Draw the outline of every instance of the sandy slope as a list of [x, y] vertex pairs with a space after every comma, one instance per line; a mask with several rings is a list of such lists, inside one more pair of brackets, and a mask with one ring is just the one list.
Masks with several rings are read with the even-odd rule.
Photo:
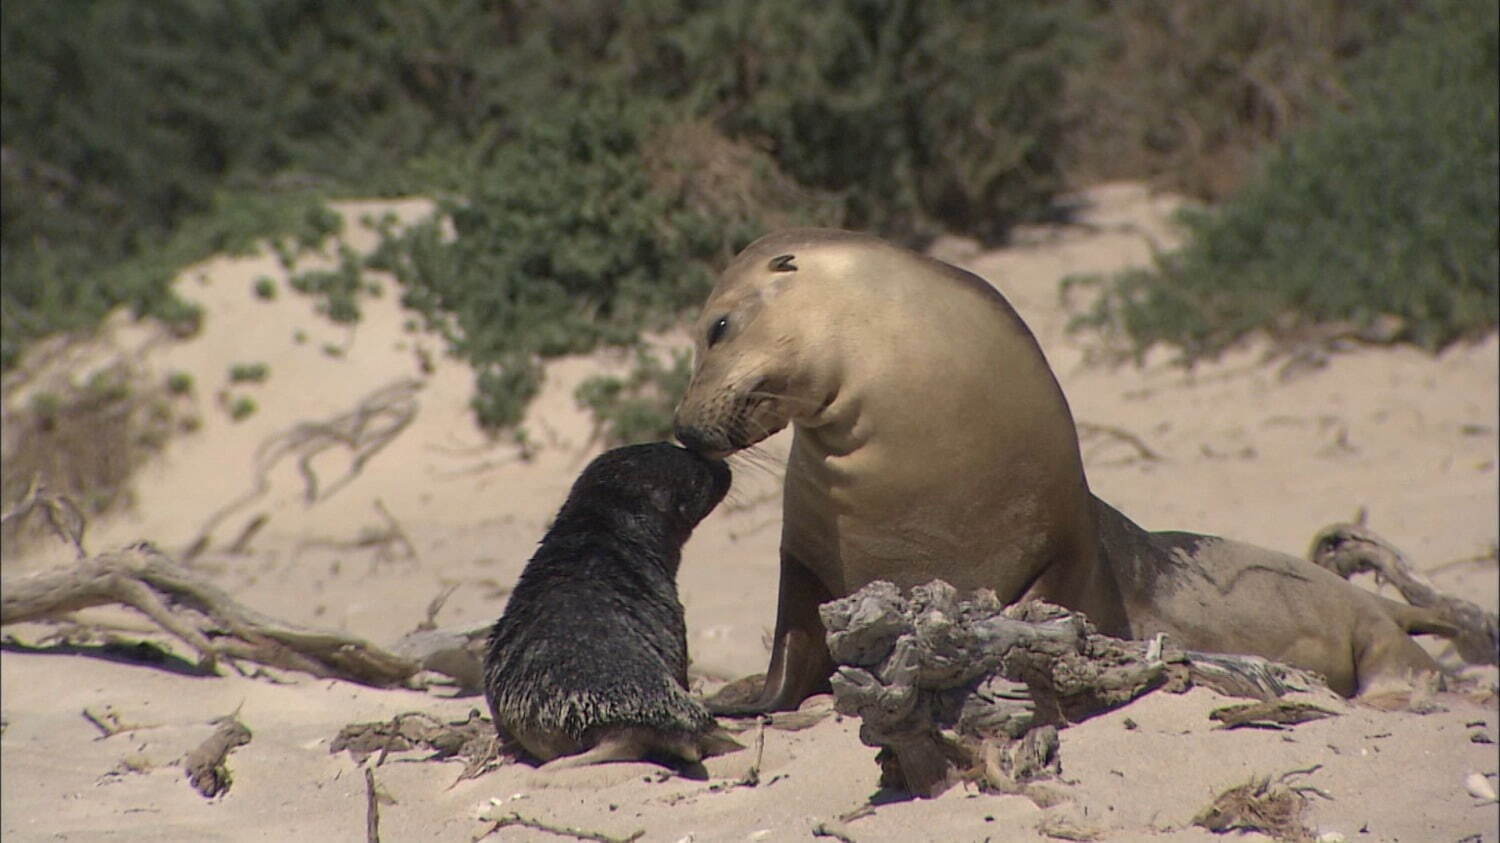
[[[525, 426], [536, 455], [475, 433], [467, 412], [471, 376], [432, 337], [407, 333], [390, 283], [353, 330], [331, 325], [288, 288], [269, 303], [251, 295], [255, 277], [285, 275], [271, 257], [212, 261], [185, 274], [179, 288], [206, 308], [205, 330], [189, 342], [164, 342], [153, 331], [115, 320], [109, 342], [155, 371], [193, 374], [202, 430], [178, 439], [139, 476], [136, 513], [90, 528], [93, 550], [147, 537], [174, 551], [186, 546], [214, 513], [251, 489], [256, 446], [301, 422], [329, 419], [401, 378], [420, 378], [414, 421], [334, 494], [309, 506], [292, 458], [269, 468], [270, 491], [222, 519], [199, 565], [246, 604], [289, 620], [334, 627], [386, 643], [414, 627], [444, 585], [461, 584], [437, 620], [444, 625], [483, 624], [500, 614], [505, 595], [577, 471], [598, 446], [571, 393], [585, 376], [626, 363], [609, 355], [556, 362]], [[1083, 344], [1067, 336], [1056, 287], [1063, 275], [1136, 265], [1174, 237], [1166, 220], [1173, 203], [1128, 185], [1092, 190], [1084, 225], [1030, 231], [1019, 246], [989, 254], [946, 240], [936, 251], [998, 283], [1037, 333], [1081, 423], [1119, 428], [1137, 436], [1159, 459], [1105, 432], [1085, 436], [1085, 457], [1094, 489], [1147, 526], [1215, 532], [1300, 554], [1317, 529], [1366, 508], [1370, 526], [1405, 550], [1442, 587], [1495, 607], [1498, 569], [1488, 553], [1497, 540], [1497, 414], [1500, 344], [1494, 336], [1434, 358], [1408, 349], [1362, 349], [1286, 379], [1252, 347], [1188, 374], [1155, 356], [1143, 370], [1086, 364]], [[0, 836], [7, 840], [356, 840], [364, 838], [364, 775], [346, 755], [330, 756], [327, 744], [343, 725], [418, 709], [460, 719], [483, 698], [450, 699], [444, 692], [380, 691], [288, 674], [283, 685], [231, 674], [217, 678], [11, 645], [0, 656]], [[1450, 696], [1438, 715], [1388, 714], [1336, 704], [1345, 714], [1286, 732], [1214, 731], [1205, 714], [1227, 700], [1198, 689], [1183, 696], [1156, 695], [1063, 732], [1064, 804], [1045, 812], [1024, 798], [987, 796], [957, 788], [936, 801], [888, 801], [844, 829], [856, 840], [1019, 840], [1061, 817], [1115, 840], [1208, 838], [1187, 821], [1219, 791], [1249, 778], [1322, 765], [1302, 779], [1333, 798], [1314, 798], [1314, 824], [1353, 840], [1500, 840], [1500, 814], [1463, 790], [1465, 775], [1495, 772], [1496, 712]], [[767, 732], [760, 787], [727, 787], [753, 760], [747, 751], [711, 761], [712, 782], [661, 781], [649, 765], [614, 765], [543, 777], [520, 765], [451, 786], [460, 765], [409, 763], [420, 754], [390, 759], [376, 774], [396, 802], [381, 811], [384, 840], [466, 840], [485, 829], [474, 813], [499, 798], [500, 810], [617, 835], [645, 829], [647, 840], [794, 840], [876, 795], [873, 752], [859, 744], [856, 723], [828, 720], [805, 732]], [[736, 489], [688, 545], [681, 582], [695, 667], [709, 682], [763, 669], [774, 605], [780, 438], [737, 464]], [[190, 790], [174, 761], [212, 730], [206, 721], [239, 707], [255, 738], [231, 756], [234, 789], [211, 803]], [[146, 729], [101, 740], [79, 711], [107, 705]], [[333, 447], [310, 462], [324, 491], [349, 469], [349, 452]], [[6, 575], [70, 561], [63, 549], [48, 546], [4, 562]], [[229, 387], [229, 365], [264, 361], [272, 374], [262, 386]], [[220, 389], [254, 396], [260, 410], [234, 423], [215, 398]], [[377, 502], [401, 525], [415, 549], [360, 542], [390, 527]], [[258, 513], [269, 519], [241, 555], [222, 551]], [[6, 631], [34, 643], [48, 628], [31, 624]], [[125, 612], [99, 611], [93, 617], [145, 627]], [[541, 832], [509, 829], [499, 839], [543, 839]], [[406, 219], [425, 213], [422, 202], [394, 205]], [[349, 207], [350, 220], [386, 205]], [[351, 244], [369, 246], [368, 232], [353, 231]]]

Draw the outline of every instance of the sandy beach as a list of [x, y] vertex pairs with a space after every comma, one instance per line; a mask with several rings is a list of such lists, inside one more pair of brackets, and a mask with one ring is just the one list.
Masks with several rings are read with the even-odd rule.
[[[198, 430], [177, 436], [134, 477], [134, 508], [88, 526], [87, 549], [95, 553], [144, 539], [178, 555], [214, 525], [194, 568], [257, 612], [390, 644], [419, 625], [434, 597], [454, 586], [435, 620], [443, 628], [491, 623], [578, 470], [604, 447], [573, 392], [591, 374], [628, 371], [631, 357], [616, 351], [554, 361], [523, 425], [527, 442], [484, 437], [468, 409], [473, 374], [432, 335], [412, 332], [391, 280], [352, 327], [331, 323], [286, 285], [287, 272], [268, 250], [258, 256], [216, 259], [183, 272], [177, 290], [204, 308], [202, 332], [183, 341], [118, 314], [71, 372], [128, 357], [152, 378], [191, 374]], [[1157, 693], [1062, 731], [1058, 805], [957, 786], [935, 800], [912, 800], [879, 789], [875, 750], [860, 744], [857, 721], [832, 715], [804, 730], [765, 729], [756, 785], [742, 781], [757, 758], [754, 729], [740, 736], [752, 748], [710, 760], [708, 782], [669, 777], [652, 764], [618, 764], [545, 774], [518, 763], [460, 782], [461, 761], [427, 761], [429, 750], [393, 753], [372, 769], [388, 801], [379, 807], [381, 840], [474, 840], [507, 813], [604, 835], [653, 841], [811, 840], [818, 826], [857, 841], [1090, 839], [1183, 841], [1217, 839], [1190, 821], [1227, 787], [1295, 771], [1310, 800], [1308, 824], [1329, 841], [1500, 841], [1500, 805], [1470, 793], [1474, 779], [1497, 786], [1500, 711], [1494, 699], [1440, 692], [1433, 713], [1383, 712], [1317, 693], [1316, 701], [1340, 715], [1283, 730], [1217, 729], [1208, 712], [1237, 701], [1198, 687], [1184, 694]], [[1170, 220], [1178, 201], [1128, 183], [1093, 188], [1076, 223], [1022, 230], [1012, 247], [991, 252], [955, 238], [938, 241], [933, 253], [986, 277], [1008, 297], [1039, 339], [1077, 418], [1092, 489], [1147, 528], [1200, 530], [1303, 556], [1317, 530], [1364, 512], [1368, 526], [1402, 550], [1436, 587], [1495, 610], [1499, 601], [1500, 339], [1495, 334], [1431, 355], [1410, 347], [1355, 346], [1317, 359], [1274, 356], [1257, 340], [1189, 371], [1172, 364], [1169, 349], [1155, 349], [1140, 367], [1096, 361], [1093, 337], [1069, 335], [1061, 279], [1141, 265], [1178, 238]], [[381, 690], [289, 671], [194, 673], [188, 650], [137, 613], [111, 606], [78, 613], [126, 641], [150, 640], [175, 657], [144, 664], [98, 646], [48, 643], [58, 626], [12, 624], [0, 660], [0, 836], [9, 841], [366, 840], [367, 796], [362, 765], [329, 747], [344, 726], [416, 711], [458, 722], [486, 703], [439, 684], [427, 690]], [[695, 681], [702, 691], [765, 668], [775, 600], [784, 432], [735, 465], [734, 490], [687, 544], [680, 579]], [[406, 421], [389, 441], [366, 455], [333, 445], [308, 457], [316, 498], [295, 453], [270, 461], [265, 444], [303, 424], [344, 415], [374, 395]], [[178, 761], [234, 711], [254, 736], [228, 757], [233, 785], [210, 800], [189, 787]], [[376, 235], [357, 221], [390, 210], [409, 221], [431, 212], [427, 201], [340, 204], [350, 248], [370, 250]], [[73, 549], [49, 539], [3, 560], [6, 577], [73, 564]], [[106, 737], [82, 715], [86, 708], [137, 727]], [[231, 365], [265, 363], [264, 383], [230, 384]], [[489, 840], [562, 840], [538, 829], [498, 829]], [[253, 396], [257, 411], [236, 422], [223, 407], [227, 396]], [[688, 346], [680, 330], [651, 339], [661, 349]], [[252, 291], [261, 276], [280, 286], [270, 301]], [[263, 523], [232, 553], [230, 547], [256, 519]], [[333, 262], [334, 248], [297, 266]]]

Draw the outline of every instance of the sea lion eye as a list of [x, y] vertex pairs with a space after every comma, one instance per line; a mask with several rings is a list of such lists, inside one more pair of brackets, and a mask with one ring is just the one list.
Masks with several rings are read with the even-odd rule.
[[721, 340], [727, 330], [729, 323], [728, 315], [719, 318], [713, 322], [709, 329], [707, 337], [707, 343], [710, 348]]
[[770, 260], [769, 265], [770, 270], [774, 272], [795, 272], [798, 268], [794, 263], [795, 256], [790, 254], [776, 256]]

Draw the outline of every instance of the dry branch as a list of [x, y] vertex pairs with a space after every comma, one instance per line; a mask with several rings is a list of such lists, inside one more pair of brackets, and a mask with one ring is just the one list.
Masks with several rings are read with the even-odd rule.
[[372, 768], [364, 767], [364, 776], [366, 787], [366, 837], [367, 843], [379, 843], [379, 804], [396, 804], [395, 800], [376, 782]]
[[1056, 769], [1057, 729], [1126, 703], [1157, 688], [1181, 690], [1196, 682], [1262, 699], [1273, 698], [1288, 687], [1312, 688], [1321, 683], [1313, 676], [1259, 659], [1218, 654], [1203, 660], [1209, 670], [1199, 670], [1200, 655], [1169, 648], [1161, 641], [1122, 641], [1097, 634], [1083, 616], [1040, 602], [1003, 608], [992, 592], [982, 589], [963, 601], [949, 584], [937, 580], [903, 594], [891, 583], [877, 582], [820, 608], [831, 655], [839, 666], [832, 680], [837, 711], [862, 718], [860, 737], [867, 745], [881, 747], [882, 784], [922, 796], [936, 796], [961, 777], [973, 777], [1006, 792], [1027, 792], [1027, 783]]
[[1216, 729], [1233, 729], [1243, 727], [1277, 729], [1338, 715], [1337, 713], [1309, 703], [1285, 700], [1274, 700], [1220, 707], [1211, 712], [1209, 718], [1220, 722]]
[[517, 813], [512, 813], [493, 820], [490, 828], [474, 839], [476, 843], [502, 829], [513, 826], [546, 832], [556, 835], [600, 843], [632, 843], [644, 835], [644, 830], [637, 831], [625, 837], [616, 837], [605, 834], [567, 826], [550, 824], [522, 816]]
[[[214, 530], [227, 517], [265, 494], [270, 488], [269, 473], [285, 458], [295, 458], [304, 483], [304, 500], [308, 505], [327, 498], [358, 476], [365, 464], [406, 428], [416, 416], [419, 407], [415, 397], [422, 384], [421, 380], [406, 378], [385, 386], [366, 396], [351, 410], [323, 421], [300, 423], [263, 441], [254, 455], [254, 481], [251, 489], [210, 516], [183, 557], [189, 562], [207, 548]], [[318, 478], [311, 465], [312, 460], [324, 451], [342, 445], [352, 456], [346, 473], [320, 492]]]
[[419, 659], [397, 656], [358, 638], [338, 632], [302, 627], [258, 613], [242, 605], [202, 576], [180, 566], [149, 543], [139, 543], [123, 549], [94, 556], [69, 569], [41, 572], [0, 581], [0, 625], [43, 619], [93, 606], [121, 604], [133, 607], [196, 651], [202, 669], [212, 670], [220, 657], [243, 659], [272, 667], [301, 671], [323, 678], [338, 678], [381, 688], [403, 683], [420, 669]]
[[184, 758], [182, 764], [189, 781], [198, 792], [208, 798], [212, 798], [228, 790], [233, 780], [225, 764], [230, 751], [249, 742], [252, 736], [250, 730], [238, 720], [236, 715], [232, 714], [211, 721], [219, 726], [213, 734]]
[[1312, 843], [1317, 834], [1304, 823], [1308, 802], [1304, 792], [1319, 792], [1312, 788], [1295, 786], [1288, 783], [1291, 778], [1316, 771], [1319, 767], [1315, 766], [1306, 770], [1290, 771], [1273, 780], [1268, 777], [1252, 777], [1248, 783], [1226, 790], [1194, 818], [1192, 824], [1220, 834], [1232, 831], [1251, 831], [1264, 833], [1277, 840], [1295, 843]]
[[103, 713], [95, 713], [86, 707], [81, 711], [81, 716], [101, 731], [101, 737], [95, 740], [103, 740], [118, 734], [136, 731], [147, 727], [124, 722], [112, 706], [106, 705]]
[[434, 761], [461, 760], [466, 766], [454, 783], [477, 777], [497, 768], [502, 762], [499, 743], [493, 722], [482, 716], [478, 710], [471, 710], [466, 720], [445, 722], [423, 712], [410, 712], [398, 715], [391, 720], [347, 724], [330, 744], [330, 754], [347, 751], [356, 763], [363, 764], [370, 755], [379, 753], [375, 766], [380, 765], [389, 753], [424, 748], [435, 753], [424, 760]]
[[1137, 456], [1140, 460], [1148, 462], [1159, 462], [1163, 459], [1161, 455], [1147, 445], [1141, 437], [1123, 428], [1117, 426], [1079, 421], [1076, 425], [1080, 441], [1102, 436], [1106, 436], [1116, 441], [1123, 442], [1135, 450]]
[[1500, 664], [1500, 615], [1487, 611], [1471, 602], [1440, 593], [1426, 577], [1416, 571], [1402, 553], [1388, 542], [1359, 523], [1340, 523], [1324, 528], [1313, 540], [1309, 553], [1311, 561], [1347, 579], [1360, 572], [1374, 572], [1378, 580], [1391, 582], [1410, 605], [1435, 611], [1458, 631], [1451, 639], [1460, 657], [1472, 664]]
[[16, 506], [0, 516], [0, 526], [21, 521], [34, 512], [41, 512], [54, 533], [74, 547], [77, 558], [81, 559], [87, 556], [83, 541], [87, 526], [87, 519], [74, 501], [68, 495], [48, 492], [39, 475], [33, 476], [26, 492]]

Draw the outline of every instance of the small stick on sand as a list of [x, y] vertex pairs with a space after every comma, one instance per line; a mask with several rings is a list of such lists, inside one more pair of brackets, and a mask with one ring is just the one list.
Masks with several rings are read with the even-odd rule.
[[515, 826], [548, 832], [555, 835], [572, 837], [579, 840], [596, 841], [600, 843], [631, 843], [645, 835], [645, 830], [639, 830], [626, 837], [616, 837], [601, 833], [564, 826], [552, 825], [521, 816], [517, 813], [513, 813], [493, 821], [493, 825], [480, 836], [473, 838], [474, 843], [490, 836], [503, 828]]
[[367, 843], [379, 843], [379, 802], [376, 791], [373, 770], [369, 767], [364, 767], [367, 803], [366, 822], [366, 835]]
[[269, 516], [263, 512], [254, 516], [242, 529], [238, 536], [227, 549], [228, 553], [236, 555], [245, 553], [252, 539], [269, 521]]
[[364, 772], [367, 801], [366, 830], [367, 843], [379, 843], [379, 807], [380, 803], [395, 804], [395, 800], [376, 783], [372, 768], [366, 765]]
[[849, 811], [839, 815], [836, 819], [840, 824], [846, 824], [865, 817], [874, 815], [875, 811], [875, 806], [869, 803], [865, 803]]
[[408, 560], [420, 562], [419, 555], [412, 541], [402, 525], [391, 513], [382, 500], [377, 498], [374, 502], [374, 506], [377, 511], [387, 523], [389, 536], [395, 541], [402, 545]]
[[1117, 426], [1077, 421], [1076, 425], [1080, 439], [1101, 435], [1105, 435], [1126, 443], [1135, 449], [1140, 459], [1150, 462], [1159, 462], [1163, 459], [1161, 455], [1148, 446], [1139, 436], [1129, 431]]
[[431, 600], [426, 608], [424, 621], [420, 622], [416, 628], [417, 631], [430, 631], [438, 629], [436, 619], [446, 602], [459, 587], [460, 583], [451, 583], [446, 586]]
[[149, 727], [140, 726], [123, 722], [112, 707], [106, 706], [104, 714], [97, 714], [87, 708], [82, 709], [81, 715], [102, 732], [102, 736], [95, 740], [102, 740], [118, 734], [126, 733]]
[[817, 823], [810, 831], [814, 837], [829, 837], [845, 843], [855, 843], [854, 839], [848, 834], [846, 829], [839, 823], [835, 821], [825, 821]]
[[760, 773], [765, 742], [765, 729], [770, 717], [762, 714], [758, 719], [758, 726], [756, 742], [756, 754], [754, 762], [745, 775], [738, 783], [743, 786], [754, 787], [760, 783]]
[[206, 797], [211, 798], [227, 791], [233, 782], [226, 765], [227, 754], [235, 748], [250, 742], [252, 735], [250, 730], [237, 719], [237, 714], [230, 714], [212, 721], [218, 725], [216, 731], [183, 759], [182, 765], [193, 787]]
[[107, 738], [119, 733], [121, 729], [107, 722], [98, 715], [93, 714], [88, 708], [82, 710], [82, 716], [100, 730], [102, 734], [100, 739]]

